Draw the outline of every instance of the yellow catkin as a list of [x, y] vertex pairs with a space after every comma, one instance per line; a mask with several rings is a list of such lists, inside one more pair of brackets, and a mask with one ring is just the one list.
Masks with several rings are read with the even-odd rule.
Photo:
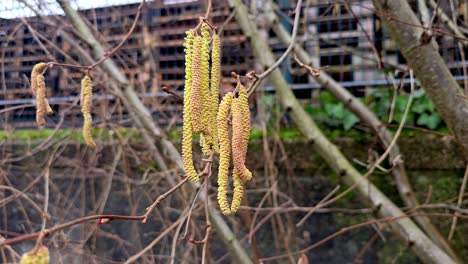
[[50, 260], [50, 257], [48, 248], [44, 246], [42, 246], [35, 252], [28, 252], [23, 254], [20, 261], [20, 264], [49, 264]]
[[36, 78], [36, 99], [37, 103], [36, 110], [36, 121], [38, 126], [40, 127], [44, 127], [46, 122], [45, 121], [45, 116], [47, 109], [47, 105], [46, 107], [47, 102], [45, 98], [46, 94], [45, 84], [45, 80], [44, 76], [39, 74]]
[[86, 144], [91, 148], [95, 148], [96, 144], [92, 137], [92, 117], [91, 113], [92, 95], [92, 82], [89, 76], [85, 76], [81, 82], [81, 110], [83, 114], [84, 119], [83, 130], [83, 136]]
[[248, 102], [248, 93], [246, 88], [241, 84], [239, 88], [239, 96], [238, 96], [241, 106], [242, 110], [243, 124], [243, 144], [242, 149], [244, 161], [245, 163], [248, 148], [248, 144], [250, 137], [251, 124], [250, 115], [250, 108]]
[[202, 135], [200, 142], [202, 149], [203, 154], [207, 156], [210, 154], [211, 148], [213, 144], [213, 140], [212, 134], [210, 130], [211, 125], [209, 125], [210, 119], [213, 115], [211, 114], [211, 110], [209, 85], [210, 79], [209, 73], [209, 69], [210, 51], [209, 53], [210, 39], [211, 35], [210, 34], [209, 27], [205, 22], [201, 28], [202, 41], [201, 52], [201, 73], [202, 81], [201, 90], [202, 112]]
[[[213, 36], [211, 62], [212, 60], [211, 69], [210, 96], [210, 116], [211, 114], [210, 120], [215, 119], [218, 107], [219, 101], [219, 85], [221, 65], [221, 43], [219, 35], [214, 34]], [[215, 122], [209, 122], [209, 130], [212, 135], [212, 140], [213, 150], [217, 153], [219, 153], [219, 144], [217, 140], [217, 136], [218, 130]]]
[[194, 37], [194, 32], [190, 29], [186, 34], [184, 45], [185, 49], [185, 84], [184, 97], [183, 120], [183, 129], [182, 150], [182, 154], [184, 166], [185, 171], [188, 178], [193, 182], [199, 182], [199, 177], [194, 166], [193, 161], [192, 145], [193, 137], [191, 118], [191, 99], [192, 77], [192, 57]]
[[231, 213], [227, 199], [228, 181], [229, 168], [230, 162], [230, 145], [228, 120], [229, 112], [233, 99], [233, 93], [231, 92], [226, 94], [220, 104], [217, 116], [218, 135], [218, 139], [220, 146], [220, 155], [218, 173], [218, 192], [217, 196], [219, 205], [222, 213], [226, 215]]
[[244, 141], [245, 134], [244, 127], [245, 118], [243, 115], [243, 103], [241, 98], [234, 98], [232, 104], [232, 125], [233, 129], [232, 136], [232, 150], [233, 160], [234, 166], [239, 172], [240, 177], [245, 181], [252, 179], [252, 174], [245, 166], [245, 139]]
[[[47, 64], [42, 62], [35, 65], [31, 73], [31, 87], [34, 95], [37, 97], [38, 77], [38, 76], [42, 76], [42, 73], [47, 66]], [[45, 97], [45, 81], [43, 77], [40, 81], [44, 83], [44, 92], [45, 107], [45, 112], [48, 116], [49, 115], [53, 114], [53, 111]], [[45, 125], [45, 121], [44, 119], [44, 123]]]
[[231, 207], [231, 212], [233, 213], [237, 212], [237, 211], [240, 207], [243, 196], [244, 188], [244, 183], [240, 176], [238, 169], [234, 169], [233, 174], [234, 187], [233, 196]]
[[202, 82], [201, 61], [201, 57], [202, 37], [196, 36], [194, 40], [192, 51], [192, 82], [190, 100], [191, 121], [192, 125], [193, 132], [198, 133], [202, 132]]

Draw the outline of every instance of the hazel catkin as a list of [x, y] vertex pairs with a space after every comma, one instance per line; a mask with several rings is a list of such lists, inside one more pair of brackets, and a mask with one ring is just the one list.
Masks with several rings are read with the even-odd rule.
[[53, 114], [53, 110], [50, 106], [46, 97], [46, 92], [45, 79], [42, 73], [47, 66], [48, 65], [42, 62], [35, 65], [31, 73], [31, 86], [33, 93], [36, 97], [37, 106], [36, 115], [36, 121], [39, 127], [45, 127], [45, 114], [49, 115]]
[[46, 96], [45, 84], [45, 80], [44, 76], [39, 74], [36, 78], [36, 99], [37, 103], [36, 110], [36, 121], [38, 126], [40, 127], [44, 127], [45, 125], [45, 116], [47, 109], [45, 96]]
[[[47, 64], [43, 62], [36, 64], [33, 68], [32, 72], [31, 73], [31, 87], [34, 95], [36, 96], [37, 89], [38, 83], [37, 77], [40, 75], [44, 75], [42, 73], [47, 66]], [[46, 111], [45, 111], [47, 115], [49, 115], [53, 114], [53, 111], [46, 97], [45, 99]], [[44, 82], [44, 90], [45, 88], [45, 80]]]
[[243, 107], [243, 99], [238, 97], [233, 99], [232, 106], [232, 126], [233, 130], [232, 135], [232, 151], [234, 167], [239, 171], [239, 174], [243, 181], [251, 180], [253, 174], [245, 167], [246, 149], [247, 149], [246, 144], [248, 143], [244, 138], [246, 137], [245, 133], [245, 123], [246, 119], [243, 115], [244, 112]]
[[[248, 148], [248, 142], [250, 138], [251, 125], [250, 114], [250, 108], [248, 102], [248, 93], [246, 87], [241, 84], [240, 84], [238, 96], [239, 101], [242, 112], [242, 119], [243, 129], [242, 140], [243, 138], [242, 145], [243, 160], [245, 164], [245, 162]], [[247, 178], [243, 180], [251, 180]]]
[[[210, 96], [210, 120], [215, 120], [218, 109], [219, 99], [219, 85], [221, 65], [221, 44], [220, 37], [214, 33], [212, 41], [212, 47], [211, 62], [212, 60], [211, 69]], [[218, 131], [217, 126], [215, 122], [209, 122], [209, 130], [212, 135], [213, 143], [213, 150], [217, 153], [219, 153], [219, 144], [217, 138]]]
[[81, 96], [80, 94], [81, 102], [81, 110], [83, 114], [84, 122], [82, 132], [83, 130], [83, 136], [86, 144], [91, 148], [95, 148], [96, 144], [92, 137], [92, 117], [91, 113], [92, 95], [92, 82], [89, 76], [86, 75], [81, 82]]
[[201, 29], [202, 40], [201, 53], [201, 72], [202, 82], [201, 89], [202, 121], [202, 125], [200, 139], [200, 145], [202, 149], [202, 153], [207, 157], [210, 153], [214, 140], [212, 133], [210, 129], [211, 125], [209, 125], [210, 118], [214, 116], [211, 112], [209, 84], [210, 80], [209, 75], [209, 67], [210, 51], [209, 53], [210, 37], [209, 26], [205, 23], [203, 23]]
[[227, 199], [228, 179], [230, 160], [230, 145], [228, 119], [229, 113], [233, 99], [233, 93], [231, 92], [225, 95], [222, 100], [219, 106], [217, 117], [218, 135], [218, 139], [220, 146], [220, 155], [218, 171], [218, 192], [217, 196], [219, 205], [222, 213], [226, 215], [231, 213]]
[[199, 177], [194, 166], [193, 161], [192, 145], [193, 137], [191, 118], [191, 100], [192, 78], [192, 58], [194, 39], [194, 31], [192, 30], [187, 31], [184, 43], [185, 51], [185, 87], [184, 94], [183, 117], [183, 128], [182, 151], [182, 155], [184, 167], [187, 177], [193, 182], [199, 182]]
[[202, 53], [201, 51], [202, 43], [202, 37], [196, 36], [194, 40], [192, 51], [192, 82], [190, 100], [191, 121], [192, 125], [193, 132], [198, 133], [202, 132], [202, 89], [201, 57]]
[[209, 66], [210, 54], [209, 50], [210, 42], [210, 37], [209, 26], [205, 23], [203, 23], [201, 29], [202, 40], [201, 55], [201, 64], [202, 84], [201, 88], [202, 102], [202, 129], [204, 133], [210, 136], [210, 132], [208, 130], [208, 125], [210, 117], [209, 113], [211, 112], [209, 108], [210, 104], [209, 84], [210, 80], [209, 71]]

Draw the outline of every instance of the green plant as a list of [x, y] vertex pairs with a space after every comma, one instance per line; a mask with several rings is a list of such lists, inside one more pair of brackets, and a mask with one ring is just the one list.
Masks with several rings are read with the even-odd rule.
[[320, 95], [320, 99], [321, 107], [306, 107], [306, 111], [307, 111], [312, 115], [320, 122], [325, 125], [331, 128], [349, 130], [357, 123], [359, 122], [359, 119], [341, 103], [336, 100], [329, 92], [323, 91]]
[[[420, 89], [414, 92], [413, 97], [413, 103], [411, 107], [411, 110], [408, 115], [406, 121], [406, 125], [414, 125], [423, 127], [434, 130], [444, 127], [442, 120], [432, 101], [425, 96], [424, 90]], [[390, 91], [386, 89], [376, 89], [368, 96], [363, 100], [381, 120], [389, 120], [389, 115], [391, 107], [392, 95]], [[406, 106], [409, 99], [409, 94], [401, 93], [396, 96], [393, 115], [391, 122], [400, 123]]]
[[[305, 106], [306, 111], [312, 115], [320, 124], [332, 129], [343, 129], [346, 131], [350, 130], [353, 126], [359, 122], [358, 118], [341, 103], [336, 100], [333, 95], [326, 91], [320, 92], [320, 106]], [[432, 101], [425, 96], [424, 90], [420, 89], [414, 92], [411, 110], [408, 114], [405, 124], [412, 126], [417, 126], [433, 130], [438, 129], [443, 129], [445, 126]], [[361, 99], [376, 115], [379, 119], [388, 122], [392, 106], [393, 94], [386, 87], [373, 89], [369, 95]], [[396, 96], [393, 108], [393, 116], [389, 123], [400, 123], [407, 104], [409, 99], [409, 94], [405, 93], [401, 93]]]

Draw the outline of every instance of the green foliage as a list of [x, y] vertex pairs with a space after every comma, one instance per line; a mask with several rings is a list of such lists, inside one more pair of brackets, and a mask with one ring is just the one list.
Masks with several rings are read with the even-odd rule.
[[[444, 124], [432, 101], [425, 96], [424, 90], [420, 89], [414, 92], [413, 101], [410, 111], [408, 114], [405, 124], [407, 125], [416, 126], [427, 128], [432, 130], [436, 129], [440, 129], [444, 127]], [[392, 97], [392, 93], [386, 88], [382, 89], [377, 89], [364, 99], [365, 102], [377, 116], [380, 120], [388, 120], [391, 107]], [[409, 99], [409, 94], [401, 93], [396, 96], [392, 121], [400, 124]]]
[[306, 107], [306, 111], [315, 117], [318, 121], [331, 128], [335, 129], [339, 129], [350, 130], [355, 124], [359, 122], [359, 119], [341, 103], [336, 100], [329, 92], [323, 91], [320, 96], [321, 107]]
[[[336, 100], [332, 94], [323, 90], [320, 94], [320, 107], [306, 106], [305, 110], [314, 117], [317, 123], [333, 130], [343, 130], [348, 131], [354, 127], [360, 120], [341, 103]], [[412, 105], [409, 113], [406, 119], [405, 125], [412, 126], [416, 126], [433, 130], [441, 130], [445, 129], [445, 125], [439, 114], [436, 110], [433, 102], [425, 96], [424, 90], [420, 89], [414, 92]], [[390, 113], [392, 107], [393, 93], [387, 87], [380, 89], [374, 89], [369, 95], [362, 99], [363, 103], [369, 107], [371, 111], [375, 113], [378, 118], [384, 122], [388, 122]], [[399, 124], [401, 122], [409, 99], [409, 94], [402, 92], [397, 95], [395, 99], [392, 120], [389, 122]]]

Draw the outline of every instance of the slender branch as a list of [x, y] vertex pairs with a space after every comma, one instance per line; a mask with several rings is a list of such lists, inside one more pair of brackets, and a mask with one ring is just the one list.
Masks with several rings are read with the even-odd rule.
[[253, 83], [251, 84], [248, 95], [251, 96], [259, 86], [264, 78], [265, 78], [269, 75], [287, 58], [289, 54], [293, 49], [296, 43], [297, 34], [299, 27], [300, 17], [302, 4], [302, 0], [298, 0], [294, 13], [295, 14], [295, 18], [293, 23], [293, 27], [291, 40], [286, 50], [279, 59], [266, 70], [266, 71], [259, 75], [255, 75], [255, 79]]
[[[457, 208], [460, 208], [462, 204], [463, 200], [463, 198], [467, 183], [468, 179], [468, 164], [467, 166], [464, 175], [462, 183], [460, 187], [460, 189], [457, 202]], [[456, 212], [452, 220], [452, 222], [448, 238], [449, 241], [452, 240], [455, 230], [457, 224], [457, 220], [459, 215], [459, 212]]]
[[340, 189], [340, 185], [338, 185], [330, 192], [314, 207], [296, 224], [296, 227], [299, 227], [303, 225], [308, 218], [309, 217], [318, 209], [321, 204], [325, 202], [329, 199]]
[[207, 259], [208, 243], [211, 232], [211, 222], [209, 214], [209, 182], [208, 178], [206, 178], [205, 182], [205, 207], [206, 227], [206, 231], [205, 236], [203, 240], [202, 259], [202, 264], [203, 264], [207, 263]]
[[144, 216], [142, 222], [146, 224], [147, 218], [152, 211], [153, 211], [155, 207], [159, 205], [159, 203], [163, 201], [166, 198], [177, 190], [184, 184], [188, 181], [188, 177], [186, 177], [176, 185], [170, 189], [170, 190], [163, 194], [158, 197], [150, 206], [146, 208], [146, 213], [142, 216]]
[[61, 230], [80, 224], [99, 219], [108, 219], [103, 222], [108, 222], [112, 220], [142, 220], [144, 217], [144, 215], [140, 216], [113, 215], [111, 214], [102, 214], [100, 215], [95, 215], [84, 217], [64, 223], [53, 227], [49, 229], [46, 229], [42, 232], [37, 232], [19, 236], [17, 237], [0, 241], [0, 247], [7, 245], [11, 245], [38, 238], [42, 234], [47, 237]]
[[44, 174], [44, 206], [42, 220], [42, 224], [40, 233], [41, 233], [36, 242], [35, 247], [33, 250], [34, 254], [35, 253], [39, 250], [42, 244], [42, 241], [44, 237], [44, 230], [45, 230], [48, 217], [49, 196], [49, 179], [50, 171], [49, 169], [51, 162], [48, 162], [46, 170]]
[[277, 61], [272, 65], [264, 72], [261, 74], [256, 77], [261, 80], [268, 76], [272, 72], [286, 59], [289, 54], [293, 49], [296, 41], [298, 29], [299, 28], [300, 16], [302, 4], [302, 0], [298, 0], [294, 13], [295, 17], [293, 25], [293, 29], [292, 34], [291, 41], [287, 49]]
[[356, 22], [359, 26], [364, 34], [370, 46], [376, 57], [376, 58], [378, 69], [382, 69], [383, 65], [381, 56], [373, 42], [368, 32], [362, 24], [360, 20], [353, 10], [349, 2], [349, 0], [345, 0], [345, 5], [348, 10], [351, 14]]

